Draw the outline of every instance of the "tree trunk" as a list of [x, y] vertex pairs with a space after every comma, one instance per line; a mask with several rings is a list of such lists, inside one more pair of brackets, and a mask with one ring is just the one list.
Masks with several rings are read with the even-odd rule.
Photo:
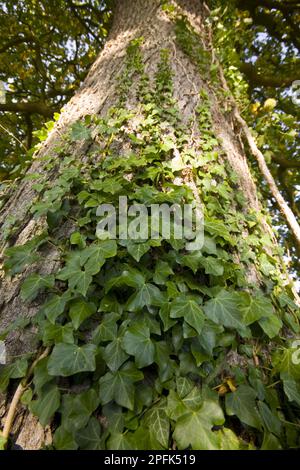
[[[159, 117], [161, 144], [172, 141], [171, 147], [162, 147], [160, 158], [166, 162], [194, 152], [195, 159], [185, 160], [172, 173], [178, 184], [189, 187], [196, 200], [199, 196], [211, 226], [205, 231], [214, 246], [203, 253], [217, 266], [204, 265], [194, 268], [193, 262], [181, 255], [177, 271], [170, 279], [181, 276], [191, 268], [188, 274], [201, 289], [191, 288], [194, 294], [203, 299], [205, 313], [211, 308], [205, 306], [221, 288], [246, 294], [251, 290], [264, 296], [264, 308], [269, 308], [271, 299], [278, 318], [277, 325], [282, 312], [274, 295], [283, 294], [287, 282], [281, 270], [274, 236], [262, 213], [256, 187], [250, 172], [243, 143], [221, 81], [219, 65], [214, 60], [205, 19], [205, 9], [195, 0], [177, 0], [165, 8], [157, 0], [117, 0], [112, 29], [105, 47], [91, 69], [82, 86], [64, 109], [59, 120], [37, 153], [26, 177], [16, 183], [4, 197], [5, 201], [0, 213], [2, 260], [11, 259], [4, 253], [8, 247], [24, 245], [48, 229], [50, 207], [38, 217], [33, 217], [32, 205], [43, 198], [44, 190], [35, 186], [36, 180], [29, 176], [38, 173], [49, 191], [67, 168], [76, 168], [82, 163], [80, 171], [87, 181], [86, 190], [90, 191], [91, 179], [87, 172], [96, 172], [107, 156], [126, 156], [139, 145], [140, 156], [149, 143], [146, 131], [142, 134], [140, 125], [145, 116], [142, 106], [165, 99], [165, 110], [178, 108], [176, 119], [166, 112]], [[80, 209], [72, 199], [75, 190], [72, 186], [68, 198], [71, 208], [67, 214], [63, 213], [58, 226], [50, 230], [51, 238], [37, 247], [41, 258], [23, 266], [11, 277], [7, 267], [1, 278], [0, 297], [0, 331], [5, 330], [16, 320], [22, 318], [33, 319], [49, 293], [40, 293], [32, 302], [24, 301], [20, 291], [23, 281], [34, 272], [43, 276], [58, 272], [64, 261], [64, 255], [71, 233], [81, 231], [76, 220]], [[252, 334], [247, 334], [226, 321], [215, 320], [217, 327], [225, 327], [226, 339], [233, 333], [236, 338], [227, 344], [224, 337], [222, 353], [219, 348], [211, 362], [215, 364], [215, 378], [206, 382], [209, 387], [228, 397], [248, 381], [233, 374], [238, 368], [248, 376], [251, 368], [252, 385], [256, 369], [262, 371], [261, 366], [270, 367], [270, 358], [279, 330], [268, 334], [268, 327], [263, 328], [266, 316], [256, 313], [256, 325], [262, 318], [259, 333], [253, 328]], [[51, 430], [36, 425], [36, 419], [25, 411], [24, 405], [19, 405], [13, 428], [14, 440], [24, 448], [38, 448], [51, 441]], [[10, 331], [5, 340], [8, 358], [34, 352], [40, 347], [40, 337], [36, 333], [38, 326], [30, 324], [26, 327]], [[123, 126], [121, 134], [117, 129], [107, 141], [94, 129], [100, 118], [106, 119], [112, 107], [129, 109], [135, 116], [115, 125]], [[199, 385], [206, 380], [205, 364], [209, 364], [206, 351], [201, 351], [194, 367], [186, 373], [183, 365], [177, 375], [190, 376]], [[91, 115], [95, 116], [86, 125], [93, 129], [92, 139], [64, 138], [75, 122]], [[268, 439], [279, 446], [276, 433], [238, 416], [240, 421], [253, 426], [252, 431], [239, 434], [249, 442], [253, 439], [253, 429], [265, 429], [264, 437], [258, 437], [254, 445], [261, 446]], [[181, 448], [190, 445], [189, 436], [182, 439], [178, 426], [172, 439]], [[184, 126], [188, 141], [179, 142], [176, 126]], [[164, 81], [168, 72], [168, 61], [171, 67], [172, 92]], [[159, 248], [151, 247], [152, 259], [156, 261], [163, 255]], [[210, 429], [224, 422], [212, 417], [209, 432], [215, 437], [216, 433]], [[61, 278], [55, 285], [62, 292], [66, 287]], [[226, 415], [235, 414], [234, 407], [227, 404]], [[126, 176], [129, 180], [139, 169], [135, 166]], [[195, 380], [195, 367], [205, 367]], [[163, 449], [162, 439], [152, 445]], [[228, 230], [228, 236], [219, 233], [223, 226]], [[6, 402], [3, 406], [3, 423], [8, 406]], [[186, 332], [188, 342], [193, 340], [193, 333]], [[13, 394], [15, 382], [11, 383], [9, 396]], [[238, 426], [228, 425], [239, 435]], [[271, 379], [264, 376], [261, 380], [270, 384]], [[199, 442], [192, 444], [193, 448], [202, 448]], [[223, 359], [219, 364], [215, 357], [223, 355]], [[211, 448], [217, 447], [215, 440], [211, 440]], [[160, 181], [156, 186], [161, 191], [163, 185]], [[291, 322], [287, 320], [285, 328], [290, 328]], [[87, 299], [88, 293], [80, 291]], [[166, 287], [158, 283], [160, 290]]]

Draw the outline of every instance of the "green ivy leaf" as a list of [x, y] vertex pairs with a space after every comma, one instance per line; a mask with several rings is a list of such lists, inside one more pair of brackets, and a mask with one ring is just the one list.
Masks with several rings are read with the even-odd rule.
[[74, 344], [74, 338], [73, 334], [74, 330], [72, 324], [68, 323], [64, 325], [54, 325], [49, 322], [45, 322], [43, 326], [43, 343], [48, 344], [53, 342], [57, 343], [61, 343]]
[[290, 401], [294, 401], [295, 402], [300, 406], [300, 387], [296, 381], [292, 379], [287, 375], [283, 374], [284, 375], [283, 380], [283, 385], [284, 391]]
[[91, 131], [80, 121], [78, 121], [71, 125], [71, 139], [72, 141], [85, 140], [89, 140], [91, 137]]
[[88, 423], [92, 413], [99, 407], [100, 401], [98, 394], [93, 388], [79, 394], [67, 394], [63, 396], [62, 406], [60, 410], [62, 415], [62, 424], [64, 428], [68, 431], [73, 433], [85, 427]]
[[40, 391], [45, 384], [53, 380], [53, 377], [48, 374], [48, 371], [47, 366], [49, 358], [47, 357], [39, 361], [35, 368], [34, 367], [34, 372], [33, 381], [36, 393]]
[[200, 334], [204, 325], [205, 317], [202, 310], [195, 300], [184, 297], [180, 298], [180, 297], [172, 301], [170, 313], [171, 318], [178, 318], [183, 317], [187, 323], [191, 326]]
[[239, 294], [240, 300], [240, 308], [242, 315], [244, 325], [249, 325], [260, 319], [264, 317], [269, 317], [273, 315], [273, 307], [271, 301], [267, 298], [261, 295], [253, 293], [251, 296], [248, 292], [242, 292]]
[[2, 451], [6, 449], [7, 443], [9, 441], [0, 434], [0, 451]]
[[228, 242], [232, 245], [235, 245], [235, 241], [234, 241], [232, 236], [225, 225], [220, 221], [215, 219], [207, 218], [206, 216], [205, 223], [205, 231], [209, 233], [210, 235], [214, 236], [218, 236], [222, 238]]
[[200, 264], [204, 267], [205, 271], [206, 274], [210, 274], [216, 276], [222, 276], [224, 273], [224, 268], [221, 261], [219, 259], [212, 256], [207, 256], [209, 257], [201, 257]]
[[128, 434], [118, 433], [112, 433], [107, 442], [107, 449], [110, 450], [130, 450], [133, 448], [128, 437]]
[[135, 293], [129, 298], [127, 305], [127, 309], [130, 311], [134, 311], [141, 310], [145, 306], [157, 305], [161, 305], [165, 300], [165, 299], [159, 288], [152, 284], [146, 283]]
[[146, 413], [145, 419], [145, 423], [149, 430], [150, 434], [150, 438], [152, 442], [157, 449], [157, 443], [164, 449], [168, 449], [169, 445], [170, 425], [169, 419], [165, 411], [165, 402], [164, 400]]
[[166, 280], [167, 280], [170, 275], [174, 274], [173, 270], [172, 269], [167, 262], [159, 260], [156, 265], [155, 272], [154, 271], [153, 281], [157, 284], [161, 285], [165, 285]]
[[69, 315], [72, 321], [73, 326], [77, 330], [83, 322], [85, 320], [91, 316], [95, 313], [97, 309], [94, 303], [84, 301], [83, 299], [78, 299], [71, 302], [70, 306]]
[[0, 391], [4, 391], [7, 387], [10, 379], [17, 379], [22, 378], [26, 375], [28, 367], [28, 361], [26, 358], [22, 358], [9, 365], [3, 365], [0, 369]]
[[51, 323], [55, 324], [56, 319], [64, 312], [66, 304], [70, 298], [70, 294], [71, 293], [67, 292], [62, 295], [53, 295], [41, 308], [40, 313], [46, 316]]
[[279, 419], [270, 409], [264, 402], [260, 401], [258, 403], [258, 407], [260, 415], [262, 418], [264, 426], [265, 429], [271, 433], [279, 437], [281, 433], [281, 429], [282, 427], [281, 422]]
[[122, 344], [122, 338], [118, 337], [108, 344], [104, 350], [103, 354], [103, 358], [106, 362], [107, 365], [112, 372], [114, 372], [118, 370], [120, 366], [124, 363], [129, 356], [127, 355], [123, 349]]
[[[100, 258], [94, 258], [93, 254], [89, 248], [84, 249], [86, 250], [78, 251], [73, 253], [67, 258], [67, 262], [65, 267], [60, 271], [56, 277], [60, 280], [68, 281], [69, 288], [78, 292], [85, 296], [90, 285], [92, 281], [94, 275], [98, 273], [105, 262], [104, 258], [100, 254]], [[90, 258], [93, 260], [89, 262]]]
[[120, 183], [120, 182], [113, 178], [110, 178], [106, 177], [105, 179], [101, 180], [94, 181], [91, 186], [91, 189], [99, 191], [103, 191], [103, 192], [112, 194], [113, 195], [120, 192], [121, 191], [123, 187]]
[[246, 385], [240, 385], [236, 391], [231, 393], [226, 394], [225, 402], [226, 412], [229, 416], [235, 415], [239, 418], [241, 422], [258, 429], [261, 429], [262, 425], [261, 420], [257, 411], [255, 399], [256, 399], [256, 392], [250, 387]]
[[299, 355], [297, 351], [293, 348], [284, 348], [286, 349], [281, 349], [276, 352], [273, 357], [272, 363], [276, 371], [279, 372], [281, 377], [284, 378], [288, 377], [297, 381], [300, 379], [300, 365], [298, 361], [298, 357]]
[[138, 262], [139, 262], [143, 255], [149, 251], [151, 247], [151, 246], [148, 241], [143, 243], [137, 243], [131, 240], [127, 240], [126, 247], [129, 254]]
[[216, 425], [222, 425], [225, 420], [221, 407], [216, 402], [209, 400], [205, 400], [199, 410], [186, 413], [177, 420], [173, 437], [177, 444], [179, 449], [188, 449], [190, 445], [193, 450], [215, 450], [219, 448], [218, 435], [211, 429]]
[[41, 290], [49, 289], [53, 288], [55, 283], [55, 279], [53, 275], [42, 276], [38, 274], [32, 274], [26, 278], [22, 285], [21, 290], [21, 294], [22, 300], [27, 301], [31, 301], [35, 299], [38, 294]]
[[53, 439], [53, 444], [56, 450], [77, 450], [78, 446], [76, 443], [72, 432], [68, 431], [62, 426], [58, 427], [60, 428], [57, 428], [54, 434]]
[[101, 438], [101, 429], [100, 425], [98, 421], [94, 416], [89, 421], [89, 422], [86, 428], [82, 429], [76, 433], [75, 437], [80, 449], [87, 450], [103, 450], [103, 444]]
[[142, 368], [154, 363], [155, 348], [153, 343], [150, 337], [150, 330], [145, 324], [136, 322], [126, 331], [122, 342], [122, 346], [127, 354], [135, 356], [135, 362], [138, 368]]
[[105, 282], [105, 293], [109, 292], [113, 288], [125, 286], [133, 287], [137, 289], [141, 287], [145, 284], [145, 279], [144, 275], [137, 270], [129, 266], [122, 271], [121, 275], [113, 277]]
[[258, 322], [261, 327], [268, 337], [272, 339], [276, 336], [277, 336], [283, 325], [282, 322], [279, 317], [274, 314], [270, 315], [271, 316], [261, 318]]
[[4, 265], [5, 270], [11, 274], [12, 276], [23, 271], [27, 264], [31, 264], [35, 262], [40, 258], [36, 253], [32, 252], [35, 247], [32, 243], [28, 243], [21, 246], [16, 246], [6, 249], [5, 252], [6, 259]]
[[192, 386], [192, 389], [184, 396], [180, 395], [171, 389], [167, 399], [167, 404], [166, 411], [171, 420], [177, 421], [181, 416], [193, 411], [197, 411], [201, 405], [203, 401], [201, 394], [201, 392], [198, 387]]
[[120, 317], [120, 315], [115, 313], [111, 313], [104, 316], [100, 324], [96, 329], [93, 334], [92, 338], [92, 342], [97, 345], [102, 342], [114, 341], [117, 336], [117, 332], [118, 328], [117, 323], [116, 323]]
[[242, 319], [241, 314], [239, 307], [240, 297], [237, 293], [233, 292], [229, 292], [224, 289], [217, 294], [217, 296], [205, 303], [204, 307], [204, 311], [208, 318], [214, 322], [223, 326], [236, 329], [242, 331], [245, 329], [245, 325], [242, 323]]
[[143, 373], [136, 368], [133, 363], [128, 362], [120, 370], [113, 373], [109, 372], [102, 377], [99, 382], [100, 386], [100, 390], [99, 395], [103, 406], [113, 400], [118, 404], [130, 410], [134, 410], [134, 402], [135, 390], [134, 383], [143, 379]]
[[38, 416], [40, 422], [42, 426], [46, 426], [51, 420], [54, 414], [58, 409], [60, 405], [60, 393], [57, 386], [53, 385], [49, 385], [41, 394], [41, 397], [36, 400], [32, 401], [29, 406], [30, 410], [34, 415]]
[[95, 357], [97, 348], [94, 344], [88, 344], [81, 346], [70, 344], [58, 343], [54, 348], [50, 356], [47, 367], [49, 375], [56, 376], [63, 376], [65, 377], [76, 374], [80, 372], [94, 371], [96, 367]]

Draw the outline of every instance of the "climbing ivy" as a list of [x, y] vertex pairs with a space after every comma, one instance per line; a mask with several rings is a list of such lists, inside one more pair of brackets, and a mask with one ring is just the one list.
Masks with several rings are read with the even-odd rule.
[[[228, 166], [213, 130], [207, 91], [199, 89], [199, 105], [195, 111], [195, 119], [201, 136], [198, 143], [191, 143], [188, 124], [184, 123], [173, 95], [172, 70], [167, 49], [162, 50], [154, 81], [151, 86], [143, 65], [142, 38], [137, 38], [129, 44], [125, 66], [119, 77], [119, 105], [109, 110], [106, 117], [93, 115], [74, 123], [61, 145], [58, 156], [50, 157], [44, 163], [46, 169], [55, 169], [57, 177], [54, 183], [39, 173], [35, 184], [36, 198], [30, 210], [32, 216], [47, 221], [47, 229], [29, 242], [6, 250], [5, 271], [14, 277], [38, 261], [43, 247], [49, 243], [57, 252], [62, 268], [48, 276], [31, 270], [21, 286], [21, 297], [27, 304], [44, 299], [44, 303], [32, 320], [43, 356], [25, 355], [0, 370], [0, 390], [4, 391], [17, 380], [24, 384], [23, 402], [44, 426], [51, 424], [53, 432], [53, 449], [169, 449], [175, 446], [179, 449], [275, 449], [300, 446], [296, 415], [300, 405], [299, 367], [293, 363], [292, 337], [299, 334], [299, 311], [288, 288], [283, 286], [277, 254], [268, 235], [262, 234], [261, 214], [247, 209], [243, 194], [237, 189], [238, 178]], [[157, 239], [121, 240], [100, 239], [96, 237], [97, 207], [102, 203], [118, 205], [120, 195], [149, 207], [154, 203], [191, 203], [194, 199], [193, 191], [185, 179], [187, 172], [197, 187], [204, 208], [205, 224], [204, 247], [199, 251], [187, 252], [182, 241], [171, 238], [167, 241], [160, 233]], [[179, 18], [175, 28], [178, 41], [190, 57], [200, 66], [209, 64], [209, 53], [201, 54], [195, 34], [184, 18]], [[89, 150], [84, 160], [77, 159], [70, 150], [75, 141], [87, 142]], [[259, 277], [259, 288], [248, 280], [247, 271], [255, 264]], [[134, 88], [138, 101], [135, 109], [126, 107], [126, 97]], [[67, 223], [72, 227], [67, 238], [62, 239], [60, 229]]]

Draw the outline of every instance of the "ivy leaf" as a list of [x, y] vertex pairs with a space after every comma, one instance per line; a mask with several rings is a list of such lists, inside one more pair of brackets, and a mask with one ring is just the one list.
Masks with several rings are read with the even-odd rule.
[[76, 443], [72, 432], [68, 431], [62, 426], [58, 427], [60, 428], [57, 428], [53, 437], [53, 444], [56, 450], [77, 450], [78, 446]]
[[125, 334], [122, 342], [122, 346], [127, 353], [135, 357], [135, 362], [138, 368], [142, 368], [147, 366], [153, 363], [155, 354], [155, 348], [153, 343], [150, 337], [150, 332], [149, 328], [145, 326], [145, 324], [136, 322], [127, 330]]
[[163, 323], [164, 327], [164, 331], [168, 331], [170, 328], [176, 324], [176, 320], [173, 320], [170, 318], [171, 304], [170, 302], [165, 302], [162, 306], [159, 312], [159, 315]]
[[118, 327], [116, 322], [120, 318], [120, 314], [112, 313], [111, 314], [105, 315], [102, 320], [100, 324], [93, 333], [92, 340], [93, 343], [98, 345], [101, 342], [113, 341], [117, 337], [117, 333]]
[[210, 274], [216, 276], [222, 276], [224, 273], [224, 268], [220, 260], [212, 256], [207, 256], [209, 257], [201, 257], [200, 264], [204, 267], [205, 271], [206, 274]]
[[137, 243], [131, 240], [127, 240], [126, 247], [129, 254], [138, 262], [139, 262], [143, 255], [149, 251], [151, 247], [151, 246], [148, 241], [146, 242], [141, 243]]
[[11, 247], [5, 250], [5, 254], [6, 258], [4, 265], [5, 270], [11, 274], [12, 276], [23, 271], [26, 265], [31, 264], [38, 260], [39, 256], [32, 251], [36, 248], [37, 243], [33, 243], [33, 239], [32, 241], [23, 245]]
[[91, 189], [99, 191], [102, 191], [106, 193], [115, 194], [121, 191], [122, 190], [122, 186], [118, 180], [111, 178], [105, 178], [105, 179], [92, 182]]
[[[69, 288], [78, 292], [85, 296], [93, 278], [93, 275], [97, 274], [100, 270], [105, 261], [101, 256], [101, 263], [99, 259], [95, 259], [90, 263], [88, 265], [88, 261], [93, 254], [89, 251], [87, 255], [87, 248], [81, 252], [75, 252], [70, 255], [67, 260], [66, 266], [58, 273], [57, 278], [64, 281], [68, 281]], [[85, 262], [87, 265], [85, 268]]]
[[67, 394], [63, 396], [62, 406], [60, 410], [62, 415], [62, 424], [65, 429], [73, 433], [78, 430], [84, 428], [88, 423], [92, 413], [99, 407], [100, 401], [98, 394], [93, 388], [79, 394]]
[[71, 140], [74, 141], [83, 140], [87, 140], [91, 138], [91, 131], [80, 121], [78, 121], [71, 125]]
[[59, 316], [64, 312], [66, 304], [68, 301], [70, 297], [70, 293], [66, 292], [66, 293], [60, 296], [61, 295], [53, 295], [41, 308], [40, 313], [46, 316], [51, 323], [54, 324], [58, 316]]
[[95, 304], [86, 301], [82, 299], [78, 299], [74, 301], [73, 301], [70, 306], [69, 315], [72, 321], [74, 328], [77, 330], [84, 320], [85, 320], [94, 314], [97, 310]]
[[127, 305], [127, 309], [130, 311], [136, 311], [141, 309], [145, 306], [157, 305], [161, 305], [165, 300], [163, 295], [159, 288], [152, 284], [146, 283], [135, 293], [129, 298]]
[[40, 422], [43, 427], [47, 425], [50, 421], [54, 414], [58, 409], [60, 405], [60, 393], [57, 386], [53, 385], [49, 385], [47, 389], [43, 391], [40, 398], [31, 402], [29, 406], [30, 410], [34, 415], [38, 416]]
[[108, 240], [101, 240], [95, 245], [91, 245], [85, 249], [81, 253], [81, 260], [84, 264], [88, 260], [92, 260], [96, 263], [101, 263], [102, 259], [106, 259], [111, 258], [116, 256], [117, 252], [117, 244], [116, 240], [106, 239]]
[[174, 273], [172, 269], [167, 262], [159, 260], [156, 265], [155, 272], [153, 277], [153, 281], [157, 284], [164, 285], [168, 277]]
[[171, 304], [171, 308], [170, 313], [171, 318], [178, 318], [183, 317], [187, 323], [191, 326], [200, 334], [204, 325], [205, 317], [202, 310], [195, 300], [185, 297], [180, 298], [176, 298]]
[[133, 287], [137, 289], [141, 287], [145, 284], [145, 278], [143, 274], [138, 270], [128, 266], [122, 272], [120, 276], [115, 276], [108, 280], [105, 284], [105, 293], [109, 292], [113, 287], [128, 286]]
[[169, 444], [170, 424], [169, 419], [165, 411], [165, 407], [166, 403], [164, 401], [154, 407], [149, 411], [147, 413], [145, 417], [145, 423], [148, 428], [150, 433], [150, 438], [155, 447], [157, 448], [157, 442], [164, 449], [168, 449]]
[[190, 445], [193, 450], [214, 450], [218, 449], [218, 435], [211, 429], [216, 425], [222, 425], [225, 420], [221, 407], [216, 402], [209, 400], [205, 400], [199, 410], [186, 413], [177, 420], [173, 437], [177, 444], [179, 449], [187, 449]]
[[136, 368], [133, 364], [129, 362], [123, 366], [120, 370], [113, 373], [109, 372], [102, 377], [99, 382], [100, 386], [100, 390], [99, 395], [103, 406], [113, 400], [118, 404], [133, 411], [134, 407], [134, 400], [135, 390], [134, 383], [143, 379], [143, 373]]
[[86, 428], [82, 429], [76, 433], [75, 437], [80, 449], [87, 450], [102, 450], [103, 448], [101, 437], [101, 429], [100, 425], [98, 421], [94, 416], [89, 421], [89, 422]]
[[255, 399], [256, 399], [256, 392], [250, 387], [246, 385], [240, 385], [237, 390], [233, 392], [226, 395], [225, 401], [226, 413], [230, 416], [235, 415], [239, 418], [241, 422], [258, 429], [262, 428], [261, 420], [257, 411]]
[[260, 319], [264, 317], [268, 317], [272, 316], [273, 312], [273, 307], [271, 301], [267, 298], [261, 295], [256, 294], [251, 295], [247, 292], [242, 292], [239, 294], [240, 300], [240, 309], [243, 317], [243, 321], [245, 325], [249, 325]]
[[88, 273], [88, 272], [81, 268], [79, 261], [77, 265], [68, 265], [59, 272], [57, 276], [57, 279], [65, 281], [68, 281], [69, 288], [78, 292], [85, 296], [90, 285], [92, 281], [92, 275]]
[[295, 402], [300, 406], [300, 387], [295, 380], [291, 379], [289, 376], [285, 377], [284, 375], [283, 380], [283, 385], [284, 391], [290, 401], [294, 401]]
[[128, 434], [124, 434], [119, 432], [117, 433], [118, 432], [111, 434], [107, 442], [107, 449], [112, 450], [131, 450], [132, 448], [130, 441], [128, 437]]
[[55, 345], [48, 362], [48, 366], [47, 367], [49, 375], [54, 376], [61, 376], [65, 377], [76, 374], [80, 372], [94, 371], [96, 367], [95, 357], [97, 348], [94, 344], [88, 344], [81, 346], [70, 344], [58, 343], [60, 344]]
[[218, 430], [216, 434], [217, 434], [219, 441], [219, 449], [222, 450], [240, 450], [241, 448], [241, 444], [238, 438], [234, 433], [234, 432], [227, 428], [223, 428], [219, 430]]
[[118, 370], [120, 366], [124, 363], [129, 356], [126, 354], [122, 347], [122, 338], [118, 337], [106, 346], [103, 353], [103, 357], [106, 362], [107, 366], [111, 369], [110, 370], [114, 372]]
[[240, 298], [238, 294], [234, 292], [229, 292], [223, 289], [212, 299], [205, 303], [204, 310], [208, 318], [214, 322], [223, 326], [240, 330], [245, 330], [245, 325], [243, 324], [239, 307]]
[[48, 344], [53, 342], [58, 343], [62, 343], [74, 344], [73, 330], [74, 332], [73, 327], [71, 323], [68, 323], [64, 325], [56, 324], [54, 325], [49, 322], [45, 322], [43, 326], [43, 343]]
[[272, 412], [268, 406], [264, 403], [264, 402], [260, 401], [258, 403], [258, 407], [260, 415], [262, 418], [264, 424], [264, 428], [271, 433], [275, 435], [280, 436], [281, 432], [281, 422], [278, 417], [274, 414]]
[[192, 389], [188, 393], [183, 396], [179, 395], [180, 389], [177, 394], [174, 390], [171, 390], [168, 396], [167, 402], [167, 406], [166, 411], [170, 419], [177, 421], [179, 417], [180, 417], [192, 411], [197, 411], [201, 405], [203, 401], [200, 390], [196, 385], [196, 387], [192, 386]]
[[281, 319], [277, 316], [275, 314], [269, 315], [271, 316], [261, 318], [258, 322], [260, 326], [269, 338], [273, 339], [276, 335], [277, 336], [283, 325]]
[[0, 391], [4, 391], [7, 387], [10, 379], [17, 379], [22, 378], [26, 375], [28, 367], [28, 361], [26, 358], [22, 358], [9, 365], [5, 365], [1, 367], [0, 368]]
[[26, 301], [30, 301], [34, 300], [40, 291], [43, 290], [53, 288], [55, 283], [55, 279], [53, 275], [42, 276], [38, 274], [32, 274], [26, 278], [22, 285], [21, 290], [21, 296], [22, 300]]
[[229, 242], [231, 245], [235, 245], [235, 243], [230, 233], [224, 223], [218, 220], [214, 219], [206, 218], [205, 223], [205, 231], [209, 233], [210, 235], [214, 236], [218, 236]]
[[0, 436], [0, 451], [2, 451], [6, 449], [7, 444], [8, 440], [1, 435]]
[[276, 371], [280, 373], [281, 378], [288, 377], [292, 379], [299, 380], [300, 378], [300, 365], [298, 360], [299, 352], [293, 348], [286, 348], [280, 350], [275, 353], [273, 358], [272, 363]]
[[49, 358], [47, 357], [39, 361], [35, 368], [34, 369], [34, 374], [33, 381], [35, 389], [35, 391], [39, 392], [45, 384], [53, 380], [53, 377], [48, 374], [47, 365]]
[[70, 241], [71, 245], [76, 245], [80, 248], [82, 249], [85, 248], [86, 245], [85, 238], [80, 232], [76, 231], [72, 233], [70, 237]]

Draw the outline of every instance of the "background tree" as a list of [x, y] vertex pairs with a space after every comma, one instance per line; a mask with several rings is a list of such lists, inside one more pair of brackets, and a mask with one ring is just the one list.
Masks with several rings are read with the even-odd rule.
[[[2, 31], [0, 42], [0, 79], [5, 83], [7, 102], [0, 107], [1, 140], [0, 149], [0, 179], [16, 178], [30, 161], [32, 152], [25, 152], [47, 135], [47, 129], [40, 130], [44, 122], [52, 120], [54, 111], [58, 113], [80, 84], [106, 39], [110, 15], [110, 2], [94, 1], [85, 2], [73, 1], [61, 2], [56, 0], [51, 2], [14, 2], [4, 1], [0, 4]], [[291, 86], [294, 81], [299, 79], [299, 1], [255, 1], [241, 2], [234, 0], [226, 3], [214, 0], [207, 3], [211, 9], [218, 9], [213, 18], [216, 28], [214, 37], [220, 46], [219, 52], [230, 85], [230, 74], [239, 81], [239, 93], [243, 98], [242, 112], [247, 121], [258, 133], [258, 141], [264, 152], [273, 175], [282, 194], [299, 220], [299, 163], [297, 157], [298, 152], [299, 106], [292, 102]], [[257, 176], [263, 198], [269, 201], [273, 219], [280, 232], [280, 240], [288, 254], [286, 258], [290, 270], [297, 276], [299, 272], [299, 253], [293, 237], [258, 171]], [[266, 99], [276, 99], [276, 107], [264, 106]], [[242, 73], [238, 77], [233, 68], [237, 67]]]
[[69, 0], [65, 1], [58, 0], [38, 2], [34, 0], [0, 1], [1, 36], [0, 45], [0, 79], [4, 82], [6, 89], [6, 103], [0, 104], [1, 143], [0, 152], [1, 157], [0, 168], [2, 179], [18, 175], [24, 166], [25, 154], [33, 145], [33, 132], [41, 128], [44, 122], [53, 119], [54, 112], [58, 113], [82, 82], [88, 69], [93, 62], [106, 37], [109, 20], [108, 2], [93, 0], [86, 2]]
[[[112, 26], [108, 40], [81, 87], [67, 105], [23, 178], [7, 187], [3, 196], [0, 220], [4, 267], [1, 288], [1, 330], [7, 346], [9, 362], [1, 371], [0, 388], [15, 398], [6, 402], [2, 446], [10, 445], [9, 434], [13, 430], [13, 440], [27, 448], [36, 448], [46, 443], [58, 449], [135, 449], [186, 449], [274, 449], [299, 447], [299, 438], [300, 374], [297, 345], [293, 340], [299, 333], [298, 297], [286, 273], [281, 253], [268, 220], [266, 203], [259, 196], [246, 157], [255, 144], [235, 104], [249, 106], [238, 68], [221, 67], [215, 48], [220, 50], [221, 61], [226, 65], [226, 54], [221, 55], [218, 14], [195, 0], [179, 0], [172, 2], [119, 0], [115, 5]], [[102, 203], [118, 203], [119, 194], [150, 207], [152, 203], [202, 203], [205, 219], [204, 249], [192, 253], [186, 252], [184, 240], [100, 240], [96, 238], [97, 208]], [[223, 33], [224, 50], [230, 56], [230, 34]], [[21, 413], [15, 418], [19, 400], [31, 413]], [[45, 437], [44, 427], [50, 423], [51, 427]], [[232, 87], [233, 97], [224, 77]]]

